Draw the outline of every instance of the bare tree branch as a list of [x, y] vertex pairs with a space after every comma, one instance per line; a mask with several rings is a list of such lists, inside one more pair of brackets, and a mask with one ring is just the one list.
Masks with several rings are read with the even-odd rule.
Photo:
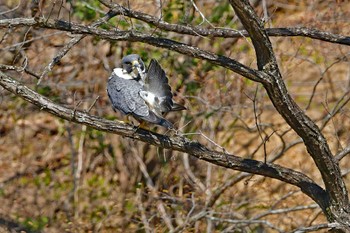
[[132, 126], [119, 121], [109, 121], [74, 109], [74, 110], [56, 104], [47, 98], [39, 94], [0, 71], [0, 85], [7, 90], [40, 108], [41, 109], [63, 119], [85, 125], [101, 131], [113, 133], [123, 136], [142, 141], [160, 147], [185, 152], [193, 156], [219, 166], [225, 167], [230, 169], [242, 171], [265, 176], [280, 180], [298, 187], [320, 205], [322, 209], [326, 208], [328, 203], [327, 195], [324, 190], [305, 175], [299, 172], [277, 165], [258, 161], [250, 159], [246, 159], [230, 154], [214, 151], [207, 148], [198, 142], [190, 140], [182, 136], [178, 135], [171, 137], [155, 133], [142, 129], [138, 129]]
[[[21, 24], [53, 29], [62, 30], [78, 34], [88, 34], [97, 36], [100, 38], [112, 41], [126, 41], [147, 43], [154, 46], [169, 49], [190, 56], [207, 60], [213, 63], [227, 68], [245, 77], [257, 82], [262, 82], [259, 72], [225, 56], [215, 54], [189, 45], [165, 38], [161, 38], [146, 34], [133, 31], [123, 31], [115, 29], [110, 31], [96, 28], [92, 26], [88, 26], [67, 22], [60, 20], [50, 20], [38, 19], [38, 22], [34, 19], [20, 19]], [[11, 25], [17, 22], [16, 20], [9, 24]], [[1, 19], [0, 24], [1, 26]]]
[[256, 216], [253, 217], [254, 220], [260, 219], [266, 216], [276, 214], [280, 214], [287, 213], [295, 211], [299, 211], [307, 209], [313, 209], [318, 208], [318, 206], [314, 204], [306, 206], [299, 206], [282, 209], [271, 209], [261, 213]]
[[[247, 30], [237, 30], [222, 28], [218, 28], [208, 29], [197, 26], [196, 27], [185, 25], [174, 24], [168, 23], [150, 15], [140, 12], [133, 11], [129, 9], [121, 6], [113, 8], [113, 11], [116, 15], [121, 14], [134, 18], [158, 27], [163, 30], [175, 32], [188, 35], [209, 37], [236, 38], [249, 37]], [[289, 27], [287, 28], [266, 28], [267, 35], [273, 37], [306, 37], [336, 44], [350, 45], [350, 37], [331, 33], [313, 28], [301, 27]], [[0, 20], [0, 28], [5, 28], [25, 26], [36, 26], [34, 18], [16, 18], [12, 19], [4, 19]], [[117, 5], [116, 3], [111, 5]]]
[[293, 233], [298, 233], [311, 232], [318, 231], [322, 229], [327, 229], [340, 227], [340, 225], [336, 223], [328, 223], [324, 224], [321, 224], [308, 227], [304, 227], [296, 229], [290, 232]]
[[338, 221], [344, 221], [344, 226], [350, 226], [350, 220], [339, 216], [350, 214], [350, 208], [347, 190], [341, 175], [340, 169], [337, 163], [334, 159], [329, 147], [327, 141], [316, 124], [306, 115], [290, 96], [282, 78], [272, 47], [271, 43], [263, 27], [262, 23], [253, 10], [248, 1], [244, 0], [231, 0], [229, 1], [242, 23], [249, 33], [255, 48], [257, 58], [258, 68], [263, 71], [266, 76], [264, 79], [270, 81], [262, 83], [268, 94], [276, 109], [297, 134], [302, 138], [309, 153], [315, 162], [321, 174], [327, 190], [330, 196], [331, 205], [335, 206], [338, 212], [332, 216], [328, 214], [327, 217], [330, 221], [334, 221], [334, 218], [338, 218]]
[[[204, 50], [197, 47], [154, 35], [140, 32], [135, 29], [125, 31], [116, 29], [105, 30], [97, 28], [98, 24], [88, 26], [59, 20], [45, 20], [40, 18], [30, 19], [21, 18], [0, 20], [0, 28], [8, 28], [9, 31], [16, 27], [23, 26], [35, 27], [65, 31], [77, 34], [53, 59], [41, 75], [38, 83], [68, 51], [86, 35], [90, 35], [111, 41], [119, 41], [140, 42], [167, 49], [196, 58], [202, 59], [231, 70], [253, 81], [262, 83], [276, 109], [289, 125], [302, 139], [310, 155], [316, 164], [325, 185], [325, 190], [304, 174], [291, 169], [269, 163], [265, 163], [251, 159], [246, 159], [230, 154], [225, 151], [221, 152], [210, 149], [199, 143], [188, 139], [182, 135], [166, 136], [135, 128], [121, 122], [108, 121], [81, 111], [64, 107], [54, 103], [47, 98], [31, 90], [6, 74], [0, 71], [0, 85], [7, 90], [46, 111], [58, 117], [103, 131], [112, 133], [138, 140], [160, 147], [180, 151], [219, 166], [234, 170], [270, 177], [297, 186], [320, 206], [330, 223], [334, 222], [337, 229], [350, 230], [350, 208], [347, 189], [342, 178], [338, 162], [350, 151], [348, 146], [334, 158], [325, 137], [322, 133], [322, 129], [349, 101], [346, 92], [333, 109], [324, 119], [323, 125], [319, 128], [296, 103], [289, 94], [279, 69], [269, 36], [303, 36], [335, 43], [349, 45], [350, 37], [341, 36], [315, 29], [299, 28], [278, 28], [264, 29], [263, 24], [249, 4], [249, 0], [228, 0], [247, 31], [236, 31], [231, 29], [213, 28], [208, 29], [167, 23], [161, 19], [111, 3], [106, 0], [99, 0], [110, 9], [105, 17], [123, 15], [155, 26], [161, 30], [196, 36], [221, 37], [236, 37], [249, 36], [255, 48], [258, 70], [246, 66], [233, 59]], [[245, 173], [236, 179], [226, 183], [208, 200], [209, 206], [214, 204], [216, 199], [231, 185], [243, 178]], [[4, 65], [0, 65], [0, 70], [13, 70], [19, 72], [26, 72], [38, 78], [34, 73], [26, 70], [26, 66], [22, 67]], [[208, 219], [215, 221], [221, 221], [210, 215]], [[224, 221], [236, 224], [233, 220], [229, 219]], [[318, 228], [302, 228], [306, 231]], [[270, 223], [266, 221], [259, 223], [269, 225]], [[177, 227], [168, 227], [175, 231]], [[284, 146], [280, 153], [284, 152]], [[204, 209], [203, 213], [207, 213]]]
[[216, 221], [221, 222], [225, 222], [229, 223], [234, 224], [235, 227], [238, 226], [246, 225], [259, 224], [265, 225], [270, 228], [275, 230], [278, 232], [282, 233], [283, 231], [275, 226], [271, 223], [269, 221], [263, 220], [241, 220], [229, 219], [214, 217], [206, 217]]
[[[68, 53], [71, 48], [82, 40], [86, 35], [77, 35], [75, 36], [56, 54], [50, 63], [46, 66], [39, 79], [37, 83], [37, 85], [39, 85], [44, 77], [46, 76], [48, 72], [50, 72], [55, 65]], [[91, 27], [97, 27], [101, 25], [103, 23], [107, 21], [116, 15], [114, 12], [110, 11], [103, 17], [99, 19], [95, 22], [91, 24]]]
[[[213, 37], [234, 38], [248, 37], [249, 35], [246, 30], [237, 30], [222, 28], [212, 28], [208, 29], [198, 26], [194, 27], [189, 25], [172, 24], [150, 15], [124, 7], [118, 4], [105, 0], [98, 0], [103, 4], [119, 15], [123, 15], [129, 17], [142, 21], [155, 26], [163, 30], [175, 32], [182, 34], [197, 36]], [[327, 32], [312, 28], [300, 27], [294, 28], [270, 28], [266, 29], [267, 35], [270, 36], [276, 36], [291, 37], [298, 36], [307, 37], [332, 43], [342, 44], [346, 45], [350, 45], [350, 37], [335, 34]]]
[[335, 160], [338, 161], [339, 161], [344, 158], [344, 157], [350, 153], [350, 145], [349, 145], [341, 151], [335, 156]]

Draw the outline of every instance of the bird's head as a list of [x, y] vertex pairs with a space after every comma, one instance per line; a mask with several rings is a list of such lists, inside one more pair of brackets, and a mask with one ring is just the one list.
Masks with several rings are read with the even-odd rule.
[[143, 74], [145, 74], [146, 70], [144, 63], [138, 54], [131, 54], [126, 56], [122, 58], [122, 66], [123, 70], [135, 78], [142, 78]]

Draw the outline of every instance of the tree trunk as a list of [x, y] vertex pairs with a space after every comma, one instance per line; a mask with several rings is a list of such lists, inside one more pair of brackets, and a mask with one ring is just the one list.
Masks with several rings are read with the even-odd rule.
[[325, 138], [318, 127], [301, 109], [290, 96], [284, 83], [275, 58], [271, 43], [265, 30], [262, 23], [255, 13], [253, 9], [246, 0], [229, 0], [241, 22], [248, 32], [252, 40], [255, 50], [257, 58], [257, 64], [260, 71], [263, 72], [263, 85], [276, 109], [291, 127], [303, 140], [308, 152], [313, 159], [321, 174], [324, 182], [329, 199], [321, 207], [329, 222], [335, 222], [341, 224], [343, 231], [350, 230], [350, 209], [348, 195], [345, 184], [342, 178], [340, 169], [332, 154]]

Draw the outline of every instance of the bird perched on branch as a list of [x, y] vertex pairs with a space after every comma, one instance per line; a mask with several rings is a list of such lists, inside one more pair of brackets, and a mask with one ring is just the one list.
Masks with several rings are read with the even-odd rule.
[[152, 59], [146, 71], [145, 65], [139, 55], [135, 54], [126, 55], [122, 60], [122, 68], [115, 68], [112, 73], [107, 84], [107, 91], [114, 110], [118, 110], [126, 115], [132, 115], [136, 120], [148, 122], [162, 126], [168, 129], [173, 129], [172, 123], [165, 119], [164, 115], [171, 111], [177, 111], [186, 109], [185, 107], [173, 101], [173, 95], [170, 88], [166, 74], [158, 62], [154, 59]]

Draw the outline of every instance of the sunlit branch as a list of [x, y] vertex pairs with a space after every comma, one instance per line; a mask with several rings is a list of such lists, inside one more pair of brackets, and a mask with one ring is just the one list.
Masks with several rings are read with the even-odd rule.
[[305, 193], [317, 202], [324, 209], [329, 203], [324, 202], [326, 193], [321, 187], [314, 183], [312, 179], [301, 173], [281, 166], [269, 163], [265, 163], [250, 159], [246, 159], [230, 154], [214, 151], [207, 148], [198, 142], [190, 140], [180, 135], [170, 136], [162, 135], [145, 130], [140, 128], [136, 129], [132, 126], [119, 121], [112, 121], [97, 117], [75, 109], [70, 109], [55, 103], [43, 96], [39, 94], [0, 71], [0, 85], [7, 90], [29, 102], [35, 105], [40, 109], [50, 113], [60, 118], [73, 122], [86, 125], [93, 128], [101, 131], [113, 133], [148, 143], [155, 146], [187, 153], [193, 156], [219, 166], [234, 170], [247, 172], [273, 178], [297, 186]]
[[[184, 25], [176, 24], [169, 23], [156, 17], [150, 15], [142, 12], [137, 11], [127, 8], [115, 3], [105, 0], [101, 0], [99, 1], [108, 7], [119, 15], [121, 15], [136, 19], [155, 26], [162, 30], [175, 32], [181, 34], [185, 34], [195, 36], [212, 37], [235, 38], [250, 37], [246, 30], [237, 30], [226, 28], [205, 28], [197, 26]], [[267, 28], [266, 31], [268, 36], [281, 37], [293, 37], [298, 36], [303, 37], [307, 37], [328, 42], [346, 45], [350, 45], [350, 37], [335, 34], [312, 28], [302, 27], [296, 27], [294, 28], [291, 27], [287, 28]]]

